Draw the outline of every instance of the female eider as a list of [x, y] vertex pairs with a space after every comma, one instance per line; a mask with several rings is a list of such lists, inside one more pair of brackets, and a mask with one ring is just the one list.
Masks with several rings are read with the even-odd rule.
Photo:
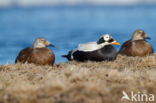
[[54, 45], [52, 45], [49, 41], [44, 38], [37, 38], [34, 43], [33, 48], [29, 47], [22, 50], [20, 52], [15, 61], [15, 63], [19, 63], [17, 62], [24, 63], [33, 63], [39, 65], [53, 65], [55, 60], [55, 56], [51, 50], [46, 47], [46, 46], [50, 46], [54, 47]]
[[105, 34], [107, 35], [104, 35], [100, 38], [98, 42], [91, 42], [84, 44], [80, 44], [77, 49], [70, 51], [69, 51], [68, 55], [63, 55], [63, 57], [65, 57], [69, 60], [84, 61], [89, 61], [87, 60], [94, 61], [102, 61], [106, 60], [108, 61], [115, 60], [117, 55], [116, 49], [112, 46], [112, 44], [119, 45], [121, 45], [113, 39], [109, 34]]
[[144, 39], [150, 39], [144, 31], [145, 30], [136, 30], [133, 35], [131, 40], [126, 41], [122, 46], [119, 52], [119, 54], [124, 55], [136, 57], [134, 56], [146, 56], [152, 54], [153, 54], [154, 50], [153, 51], [152, 45], [151, 45]]

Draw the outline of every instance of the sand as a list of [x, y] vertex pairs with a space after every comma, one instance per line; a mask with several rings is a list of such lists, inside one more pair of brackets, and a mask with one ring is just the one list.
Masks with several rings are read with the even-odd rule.
[[[0, 65], [0, 103], [132, 103], [132, 101], [126, 100], [121, 100], [122, 96], [123, 96], [122, 91], [125, 91], [129, 96], [132, 91], [135, 93], [153, 94], [156, 95], [156, 55], [149, 56], [145, 57], [128, 57], [119, 55], [115, 61], [109, 62], [105, 61], [101, 62], [93, 62], [89, 61], [85, 62], [78, 62], [74, 61], [66, 63], [55, 64], [54, 66], [39, 66], [32, 64], [15, 64], [9, 65], [11, 64]], [[149, 103], [156, 103], [156, 98], [154, 102]], [[139, 102], [133, 102], [136, 103], [141, 103]]]

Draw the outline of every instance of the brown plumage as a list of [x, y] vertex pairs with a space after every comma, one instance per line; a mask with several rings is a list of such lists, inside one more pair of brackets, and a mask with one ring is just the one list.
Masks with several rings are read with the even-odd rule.
[[147, 35], [143, 30], [136, 30], [133, 35], [131, 40], [126, 41], [122, 46], [119, 52], [119, 54], [124, 55], [131, 56], [135, 56], [133, 57], [138, 56], [146, 56], [152, 54], [153, 54], [154, 50], [153, 51], [152, 45], [151, 45], [144, 39], [150, 39]]
[[26, 48], [22, 50], [21, 50], [15, 61], [15, 63], [19, 63], [17, 62], [24, 63], [33, 63], [39, 65], [53, 65], [55, 61], [55, 56], [51, 50], [46, 47], [47, 46], [53, 46], [51, 43], [44, 38], [37, 38], [34, 43], [34, 44], [33, 48], [29, 47], [30, 48]]

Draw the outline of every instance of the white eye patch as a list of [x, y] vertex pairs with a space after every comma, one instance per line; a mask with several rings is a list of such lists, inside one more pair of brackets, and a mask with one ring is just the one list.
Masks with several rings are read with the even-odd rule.
[[103, 37], [105, 41], [108, 41], [110, 39], [110, 35], [106, 34], [108, 35], [104, 35], [104, 37]]

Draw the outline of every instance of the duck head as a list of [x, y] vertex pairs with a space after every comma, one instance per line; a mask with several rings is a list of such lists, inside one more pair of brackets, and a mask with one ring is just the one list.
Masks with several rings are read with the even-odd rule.
[[104, 34], [106, 35], [102, 35], [97, 43], [97, 44], [101, 45], [112, 44], [117, 45], [121, 45], [119, 43], [112, 38], [109, 34]]
[[147, 39], [151, 40], [150, 36], [149, 38], [148, 35], [143, 31], [145, 30], [136, 30], [133, 35], [132, 38], [133, 42], [135, 40], [143, 40]]
[[43, 48], [49, 46], [56, 47], [54, 45], [49, 42], [49, 41], [44, 38], [37, 38], [34, 42], [34, 46], [32, 47], [37, 48]]

